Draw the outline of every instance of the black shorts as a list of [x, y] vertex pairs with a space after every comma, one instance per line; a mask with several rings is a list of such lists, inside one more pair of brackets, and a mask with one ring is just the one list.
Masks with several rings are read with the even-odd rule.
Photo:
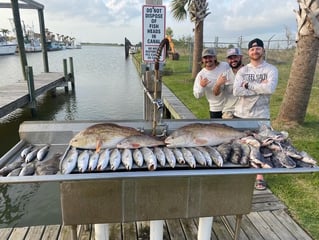
[[222, 111], [220, 111], [214, 112], [210, 111], [210, 116], [211, 120], [213, 118], [222, 118]]

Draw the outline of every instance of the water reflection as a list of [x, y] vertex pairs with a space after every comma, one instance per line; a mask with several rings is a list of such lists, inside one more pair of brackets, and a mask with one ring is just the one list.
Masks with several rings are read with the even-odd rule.
[[14, 185], [0, 184], [0, 197], [1, 201], [0, 208], [0, 224], [6, 226], [11, 225], [18, 220], [23, 216], [25, 212], [26, 204], [30, 199], [33, 194], [38, 190], [40, 184], [32, 184]]

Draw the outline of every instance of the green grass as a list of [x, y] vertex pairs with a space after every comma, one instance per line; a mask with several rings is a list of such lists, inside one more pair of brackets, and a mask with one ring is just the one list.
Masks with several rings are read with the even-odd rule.
[[[277, 196], [288, 206], [289, 213], [305, 230], [309, 232], [314, 239], [319, 239], [319, 173], [309, 173], [305, 174], [269, 174], [264, 176], [271, 190]], [[209, 118], [208, 111], [208, 104], [205, 98], [197, 100], [192, 95], [193, 81], [191, 77], [189, 56], [180, 56], [180, 60], [174, 61], [167, 59], [163, 74], [163, 81], [186, 106], [200, 119], [205, 119]], [[285, 126], [275, 125], [276, 130], [284, 130], [288, 131], [293, 144], [297, 149], [305, 151], [312, 155], [315, 159], [319, 159], [319, 113], [318, 109], [319, 97], [319, 81], [318, 70], [316, 74], [304, 124], [289, 129]], [[268, 51], [267, 61], [277, 66], [279, 71], [279, 83], [275, 93], [271, 99], [271, 120], [275, 119], [279, 111], [289, 76], [291, 63], [293, 58], [293, 50]], [[217, 49], [220, 56], [225, 56], [225, 50]], [[247, 63], [247, 56], [244, 54], [244, 63]], [[222, 57], [218, 59], [223, 61]]]

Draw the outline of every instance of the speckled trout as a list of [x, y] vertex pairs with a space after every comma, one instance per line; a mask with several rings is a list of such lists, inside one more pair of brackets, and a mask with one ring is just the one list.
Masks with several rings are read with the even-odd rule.
[[193, 124], [186, 125], [173, 131], [165, 140], [165, 144], [169, 147], [186, 147], [209, 146], [213, 146], [218, 145], [222, 143], [231, 141], [231, 140], [245, 136], [245, 132], [243, 132], [229, 126], [223, 124], [211, 123], [207, 124], [201, 123], [191, 123]]
[[96, 124], [89, 127], [80, 132], [76, 135], [70, 140], [70, 145], [77, 148], [88, 149], [95, 149], [98, 153], [101, 148], [115, 148], [118, 143], [129, 136], [138, 135], [142, 134], [137, 130], [130, 127], [122, 126], [112, 123], [99, 123], [101, 124]]

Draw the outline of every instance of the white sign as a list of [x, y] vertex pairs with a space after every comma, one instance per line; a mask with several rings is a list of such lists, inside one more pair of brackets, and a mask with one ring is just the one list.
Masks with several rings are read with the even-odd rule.
[[[154, 62], [156, 57], [156, 53], [160, 43], [165, 37], [166, 12], [165, 6], [153, 5], [144, 5], [142, 13], [143, 15], [143, 61], [148, 62]], [[160, 61], [164, 61], [164, 55], [165, 50], [163, 50], [161, 56]]]

